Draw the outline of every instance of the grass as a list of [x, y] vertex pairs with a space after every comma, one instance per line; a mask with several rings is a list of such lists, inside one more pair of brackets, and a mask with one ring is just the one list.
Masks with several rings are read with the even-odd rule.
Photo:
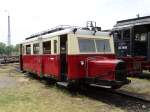
[[133, 78], [128, 78], [131, 80], [131, 84], [125, 86], [121, 88], [121, 89], [131, 92], [133, 92], [146, 95], [150, 97], [150, 80], [143, 79]]
[[[113, 105], [106, 104], [100, 101], [94, 100], [82, 95], [76, 95], [72, 96], [72, 94], [68, 91], [64, 89], [58, 89], [55, 85], [49, 86], [44, 85], [46, 84], [41, 83], [37, 80], [27, 77], [23, 77], [25, 76], [21, 73], [13, 72], [14, 68], [11, 66], [6, 66], [5, 73], [3, 67], [3, 74], [0, 79], [4, 75], [7, 75], [8, 71], [7, 70], [12, 70], [13, 75], [16, 82], [16, 86], [9, 88], [0, 88], [0, 112], [109, 112], [123, 112], [123, 110]], [[0, 70], [1, 72], [1, 67]]]
[[113, 111], [111, 112], [121, 111], [120, 109], [113, 106], [108, 105], [98, 101], [89, 99], [89, 98], [79, 95], [73, 97], [68, 92], [62, 91], [55, 87], [45, 88], [45, 86], [40, 83], [39, 83], [36, 81], [30, 81], [30, 82], [19, 85], [22, 87], [20, 87], [9, 89], [2, 89], [4, 90], [0, 92], [0, 108], [1, 112], [102, 112]]

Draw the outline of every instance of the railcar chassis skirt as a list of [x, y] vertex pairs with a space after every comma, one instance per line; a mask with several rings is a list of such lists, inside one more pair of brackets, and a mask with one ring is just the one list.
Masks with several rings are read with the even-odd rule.
[[120, 86], [131, 83], [131, 80], [125, 79], [127, 80], [121, 81], [114, 80], [114, 81], [103, 80], [96, 78], [86, 78], [85, 81], [85, 83], [90, 84], [102, 85], [107, 86]]

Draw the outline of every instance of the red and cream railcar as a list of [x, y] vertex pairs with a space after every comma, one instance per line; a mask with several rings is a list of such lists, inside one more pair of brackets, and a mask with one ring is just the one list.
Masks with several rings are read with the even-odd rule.
[[50, 77], [55, 79], [60, 82], [73, 83], [77, 82], [89, 84], [94, 84], [114, 87], [119, 86], [119, 87], [130, 82], [126, 77], [126, 67], [125, 63], [121, 60], [116, 59], [114, 52], [114, 47], [113, 38], [111, 38], [108, 32], [103, 32], [95, 30], [91, 30], [84, 28], [58, 28], [51, 30], [34, 35], [28, 38], [21, 44], [21, 48], [20, 63], [21, 70], [30, 72], [35, 73], [40, 77]]

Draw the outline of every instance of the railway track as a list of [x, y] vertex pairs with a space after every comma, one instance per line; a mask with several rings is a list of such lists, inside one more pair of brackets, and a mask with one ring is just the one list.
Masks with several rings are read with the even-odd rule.
[[144, 95], [140, 95], [138, 94], [125, 91], [121, 90], [118, 90], [114, 91], [114, 93], [119, 95], [126, 96], [131, 98], [140, 100], [146, 102], [150, 103], [150, 97], [145, 97]]
[[121, 96], [130, 98], [134, 100], [137, 100], [146, 102], [150, 104], [150, 95], [149, 97], [147, 96], [142, 95], [135, 93], [130, 92], [118, 89], [117, 90], [113, 90], [109, 88], [104, 88], [97, 86], [91, 86], [95, 88], [91, 90], [95, 91], [99, 90], [97, 91], [103, 91], [114, 94], [119, 95]]
[[114, 105], [118, 107], [124, 108], [126, 110], [130, 112], [150, 112], [150, 97], [148, 98], [145, 97], [145, 96], [134, 93], [131, 93], [126, 91], [118, 90], [114, 90], [106, 88], [104, 88], [96, 86], [88, 86], [85, 90], [81, 90], [81, 88], [78, 92], [77, 90], [77, 95], [78, 93], [80, 94], [96, 100], [98, 100], [105, 103], [112, 105]]
[[[102, 92], [105, 92], [103, 94], [107, 93], [114, 94], [127, 98], [129, 98], [136, 101], [136, 100], [148, 103], [150, 104], [150, 95], [149, 97], [147, 96], [142, 95], [135, 93], [130, 92], [118, 89], [114, 90], [115, 89], [106, 88], [92, 84], [91, 86], [86, 86], [85, 88], [81, 87], [83, 88], [78, 88], [79, 93], [82, 92], [80, 93], [84, 92], [84, 94], [90, 93], [88, 94], [93, 93], [98, 93], [98, 94]], [[64, 87], [68, 89], [66, 86], [58, 86], [60, 87]]]

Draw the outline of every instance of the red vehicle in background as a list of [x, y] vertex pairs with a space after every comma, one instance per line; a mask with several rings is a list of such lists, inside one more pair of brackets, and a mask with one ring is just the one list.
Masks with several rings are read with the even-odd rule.
[[109, 86], [113, 88], [118, 88], [125, 84], [131, 83], [127, 78], [126, 71], [126, 66], [125, 62], [116, 58], [114, 51], [114, 45], [113, 38], [110, 38], [109, 32], [104, 32], [100, 31], [101, 28], [93, 25], [93, 22], [89, 21], [87, 25], [88, 26], [83, 28], [63, 26], [39, 33], [31, 36], [21, 43], [20, 47], [21, 49], [20, 61], [20, 65], [21, 70], [37, 74], [40, 77], [46, 77], [55, 78], [58, 83], [63, 85], [80, 84], [93, 84], [105, 86]]

